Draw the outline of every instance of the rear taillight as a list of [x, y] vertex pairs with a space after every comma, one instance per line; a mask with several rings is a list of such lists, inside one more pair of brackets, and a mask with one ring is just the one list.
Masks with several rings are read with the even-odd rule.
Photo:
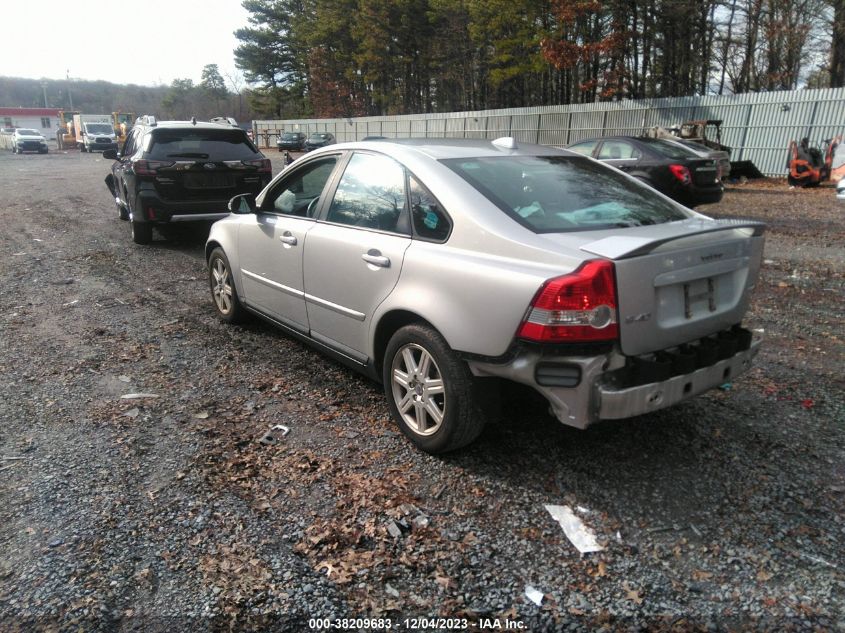
[[669, 164], [669, 169], [673, 176], [683, 184], [686, 185], [691, 182], [691, 175], [689, 169], [685, 166], [677, 164]]
[[605, 260], [592, 260], [585, 263], [572, 273], [546, 281], [535, 296], [523, 322], [516, 333], [519, 338], [540, 342], [589, 342], [614, 340], [618, 337], [617, 306], [614, 268], [612, 262]]
[[172, 161], [155, 161], [138, 159], [132, 162], [133, 171], [134, 171], [136, 175], [146, 176], [155, 175], [159, 169], [170, 167], [176, 164]]
[[246, 160], [240, 161], [245, 165], [252, 167], [256, 167], [259, 173], [271, 173], [271, 161], [265, 158], [264, 159]]

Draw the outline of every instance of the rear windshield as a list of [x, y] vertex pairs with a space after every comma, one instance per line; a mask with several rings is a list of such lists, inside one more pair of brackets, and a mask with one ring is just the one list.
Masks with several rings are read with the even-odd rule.
[[166, 129], [162, 128], [153, 131], [145, 140], [145, 150], [151, 159], [165, 159], [192, 158], [208, 160], [236, 160], [253, 159], [261, 156], [241, 129]]
[[311, 140], [323, 140], [329, 138], [329, 135], [326, 133], [315, 133], [310, 136]]
[[285, 140], [296, 140], [300, 137], [298, 133], [284, 133], [282, 137], [284, 141]]
[[657, 139], [644, 139], [649, 148], [663, 156], [674, 159], [697, 158], [696, 154], [687, 148], [679, 146], [673, 143]]
[[517, 156], [451, 159], [441, 161], [464, 179], [504, 212], [536, 233], [558, 232], [647, 225], [682, 220], [688, 217], [679, 206], [659, 195], [648, 186], [631, 180], [620, 172], [584, 157], [548, 156]]

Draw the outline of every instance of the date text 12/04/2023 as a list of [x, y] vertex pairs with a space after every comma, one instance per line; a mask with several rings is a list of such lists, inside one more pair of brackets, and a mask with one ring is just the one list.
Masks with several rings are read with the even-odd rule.
[[420, 631], [433, 630], [474, 630], [487, 631], [510, 630], [514, 631], [525, 630], [525, 625], [522, 621], [504, 618], [480, 618], [476, 621], [465, 618], [434, 618], [421, 617], [417, 618], [404, 618], [395, 620], [388, 618], [310, 618], [308, 624], [310, 630], [361, 630], [370, 631], [393, 630]]

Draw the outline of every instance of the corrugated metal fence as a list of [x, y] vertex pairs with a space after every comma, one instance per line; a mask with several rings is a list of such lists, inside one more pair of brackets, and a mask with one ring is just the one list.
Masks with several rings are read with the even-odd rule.
[[788, 141], [808, 136], [813, 144], [845, 133], [845, 88], [837, 88], [745, 94], [732, 96], [688, 97], [466, 112], [337, 119], [268, 120], [254, 122], [254, 132], [260, 146], [274, 148], [277, 137], [282, 131], [327, 132], [334, 134], [338, 142], [360, 140], [366, 136], [411, 137], [494, 138], [510, 135], [520, 141], [552, 145], [566, 145], [587, 137], [618, 134], [638, 134], [652, 126], [674, 127], [687, 120], [722, 119], [722, 142], [733, 148], [732, 160], [750, 160], [767, 176], [785, 175]]

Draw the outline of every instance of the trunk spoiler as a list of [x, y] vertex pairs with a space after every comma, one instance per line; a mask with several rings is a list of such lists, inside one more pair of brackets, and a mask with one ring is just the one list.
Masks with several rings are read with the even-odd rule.
[[766, 226], [764, 222], [730, 219], [713, 220], [709, 219], [691, 219], [658, 226], [642, 227], [650, 232], [649, 236], [640, 236], [633, 233], [608, 237], [582, 245], [580, 250], [613, 260], [618, 260], [643, 255], [668, 242], [689, 237], [710, 233], [740, 229], [749, 229], [753, 231], [751, 235], [755, 237], [763, 234]]

